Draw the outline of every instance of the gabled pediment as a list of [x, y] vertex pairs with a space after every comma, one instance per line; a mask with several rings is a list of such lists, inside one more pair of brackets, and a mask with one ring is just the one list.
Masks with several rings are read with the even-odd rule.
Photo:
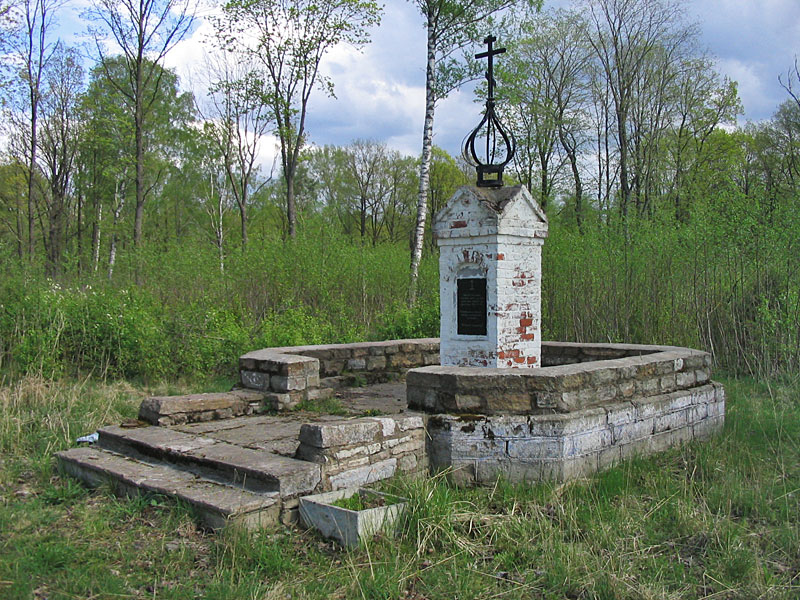
[[458, 189], [446, 206], [434, 216], [434, 231], [438, 237], [459, 237], [499, 233], [504, 230], [519, 233], [522, 228], [532, 231], [547, 231], [547, 218], [544, 212], [524, 186], [505, 187], [496, 189], [471, 186], [464, 186]]

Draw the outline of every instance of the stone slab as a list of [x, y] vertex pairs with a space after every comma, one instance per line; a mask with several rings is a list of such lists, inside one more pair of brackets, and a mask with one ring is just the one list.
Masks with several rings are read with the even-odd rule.
[[234, 390], [230, 392], [171, 396], [158, 396], [146, 398], [140, 405], [139, 414], [139, 419], [155, 425], [169, 425], [180, 423], [223, 418], [251, 413], [257, 410], [263, 399], [263, 394], [252, 390]]
[[260, 450], [247, 448], [206, 437], [158, 427], [129, 428], [108, 427], [99, 430], [98, 446], [104, 448], [134, 456], [144, 456], [176, 464], [214, 478], [249, 489], [259, 491], [279, 491], [283, 498], [313, 491], [320, 480], [319, 466], [306, 462]]
[[201, 479], [194, 474], [165, 466], [135, 460], [95, 448], [85, 447], [60, 452], [56, 455], [60, 468], [66, 473], [79, 479], [93, 488], [109, 482], [122, 494], [132, 496], [141, 493], [151, 493], [162, 494], [191, 504], [206, 526], [216, 529], [232, 523], [237, 523], [249, 528], [258, 527], [278, 523], [280, 503], [278, 493], [259, 494]]

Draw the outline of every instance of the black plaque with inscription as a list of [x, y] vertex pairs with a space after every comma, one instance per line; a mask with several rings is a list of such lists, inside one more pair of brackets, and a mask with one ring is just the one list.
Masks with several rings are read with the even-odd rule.
[[457, 280], [457, 334], [462, 335], [487, 335], [487, 280], [483, 278], [464, 278]]

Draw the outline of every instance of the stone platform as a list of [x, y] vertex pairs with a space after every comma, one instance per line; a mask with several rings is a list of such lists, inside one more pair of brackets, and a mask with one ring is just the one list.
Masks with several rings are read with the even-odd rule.
[[[169, 425], [148, 425], [141, 422], [101, 428], [96, 445], [71, 449], [56, 455], [62, 470], [93, 487], [110, 483], [119, 494], [155, 493], [173, 497], [190, 505], [203, 524], [215, 529], [234, 522], [249, 528], [296, 520], [300, 496], [312, 493], [368, 484], [400, 472], [415, 473], [427, 470], [422, 416], [406, 412], [404, 383], [398, 382], [336, 391], [343, 415], [322, 415], [303, 411], [280, 414], [260, 414], [252, 393], [239, 390], [230, 393], [153, 398], [145, 400], [140, 416], [149, 416], [157, 423], [175, 419], [182, 423]], [[240, 407], [245, 416], [231, 417], [231, 405]]]
[[[301, 495], [365, 485], [403, 473], [414, 475], [447, 468], [455, 481], [467, 484], [491, 484], [499, 477], [521, 482], [549, 479], [562, 481], [596, 472], [634, 455], [646, 455], [720, 431], [724, 423], [725, 399], [723, 387], [710, 379], [711, 356], [685, 347], [542, 342], [542, 368], [516, 369], [435, 366], [432, 361], [438, 350], [438, 340], [427, 339], [268, 349], [245, 354], [240, 360], [241, 388], [228, 393], [149, 398], [142, 403], [139, 423], [102, 428], [97, 445], [58, 453], [61, 469], [93, 486], [108, 482], [123, 494], [151, 492], [173, 496], [193, 506], [202, 521], [213, 529], [234, 522], [248, 527], [296, 520]], [[309, 406], [336, 408], [337, 415], [301, 411]]]

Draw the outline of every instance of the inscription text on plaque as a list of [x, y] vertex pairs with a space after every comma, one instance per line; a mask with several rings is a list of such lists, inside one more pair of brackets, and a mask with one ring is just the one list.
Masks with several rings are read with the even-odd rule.
[[487, 335], [487, 278], [463, 278], [457, 280], [457, 335]]

